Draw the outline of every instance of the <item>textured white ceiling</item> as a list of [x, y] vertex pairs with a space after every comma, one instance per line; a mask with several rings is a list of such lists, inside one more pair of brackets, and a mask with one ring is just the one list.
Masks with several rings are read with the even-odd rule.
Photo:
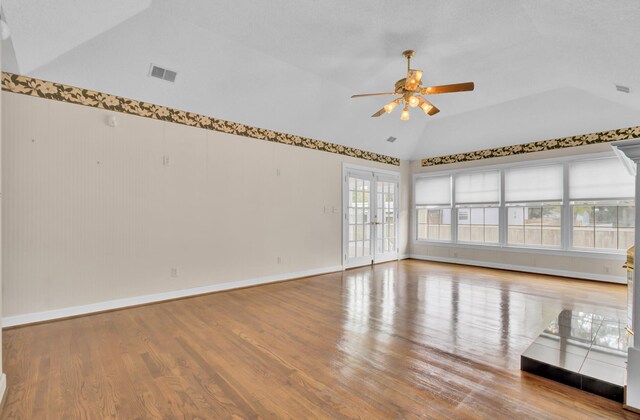
[[[258, 126], [339, 143], [407, 159], [415, 159], [640, 124], [640, 2], [636, 0], [587, 1], [581, 0], [551, 1], [498, 0], [486, 1], [349, 1], [273, 0], [267, 1], [156, 0], [140, 14], [148, 2], [47, 1], [48, 9], [36, 0], [5, 0], [3, 7], [10, 25], [19, 71], [34, 76], [126, 96]], [[411, 67], [425, 69], [425, 82], [435, 84], [475, 81], [475, 92], [433, 96], [431, 100], [442, 112], [430, 119], [415, 109], [409, 122], [399, 122], [399, 110], [376, 119], [368, 117], [390, 99], [382, 98], [349, 99], [350, 94], [392, 90], [393, 83], [404, 76], [406, 64], [400, 53], [409, 47], [417, 51]], [[150, 62], [179, 71], [175, 85], [147, 77]], [[631, 86], [632, 94], [617, 93], [615, 83]], [[390, 135], [399, 138], [394, 144], [384, 141]], [[92, 24], [74, 25], [82, 17]], [[112, 8], [121, 9], [118, 14], [104, 14]]]
[[29, 72], [101, 33], [110, 29], [149, 7], [151, 0], [112, 0], [108, 1], [92, 0], [4, 0], [2, 4], [3, 14], [11, 29], [12, 39], [19, 68], [25, 73]]

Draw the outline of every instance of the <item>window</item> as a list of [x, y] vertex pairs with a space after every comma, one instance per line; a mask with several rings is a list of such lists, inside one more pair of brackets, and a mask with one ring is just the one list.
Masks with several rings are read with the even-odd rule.
[[509, 245], [556, 247], [561, 247], [561, 205], [557, 204], [542, 203], [538, 206], [534, 205], [521, 205], [508, 207], [508, 230], [507, 241]]
[[462, 207], [457, 209], [458, 220], [457, 241], [462, 242], [499, 243], [499, 207]]
[[570, 159], [566, 162], [549, 161], [521, 166], [506, 165], [502, 168], [457, 172], [453, 175], [415, 176], [415, 222], [417, 240], [514, 247], [547, 248], [584, 251], [593, 250], [619, 253], [633, 243], [635, 226], [635, 177], [628, 173], [624, 164], [614, 157]]
[[581, 202], [572, 202], [573, 232], [572, 230], [573, 246], [577, 248], [614, 249], [626, 249], [634, 243], [634, 228], [635, 208], [633, 202], [615, 201], [603, 201], [595, 203]]
[[451, 176], [446, 176], [428, 177], [416, 179], [415, 193], [415, 200], [417, 208], [417, 239], [422, 240], [451, 241]]
[[500, 171], [486, 171], [460, 174], [455, 177], [455, 196], [457, 220], [457, 242], [485, 243], [499, 244]]
[[507, 207], [507, 241], [508, 245], [547, 247], [561, 247], [562, 243], [561, 219], [562, 211], [563, 185], [563, 164], [540, 166], [505, 169], [505, 203]]
[[417, 216], [418, 218], [418, 239], [423, 239], [439, 241], [451, 241], [451, 208], [441, 209], [418, 208]]
[[572, 247], [579, 249], [625, 249], [633, 243], [634, 229], [634, 209], [635, 180], [618, 160], [609, 158], [572, 162], [569, 167], [569, 191], [572, 219]]

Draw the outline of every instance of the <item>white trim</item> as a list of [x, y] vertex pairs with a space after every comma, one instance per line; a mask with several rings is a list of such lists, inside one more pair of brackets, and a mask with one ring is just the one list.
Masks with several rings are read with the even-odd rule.
[[415, 239], [411, 244], [421, 246], [439, 246], [457, 248], [466, 248], [490, 250], [496, 250], [512, 252], [517, 252], [547, 255], [553, 255], [602, 259], [613, 259], [622, 261], [626, 259], [626, 250], [597, 251], [599, 249], [588, 249], [582, 250], [578, 248], [571, 249], [567, 249], [548, 247], [540, 247], [521, 245], [503, 245], [496, 243], [487, 243], [487, 244], [468, 242], [455, 242], [444, 240], [428, 240], [424, 239], [420, 240]]
[[592, 259], [601, 259], [626, 261], [626, 251], [622, 250], [615, 252], [602, 252], [587, 250], [583, 251], [579, 250], [564, 250], [560, 248], [554, 248], [550, 247], [546, 248], [538, 247], [516, 246], [512, 245], [507, 246], [498, 244], [477, 244], [466, 242], [462, 242], [454, 243], [446, 241], [438, 241], [416, 240], [411, 245], [424, 246], [429, 246], [472, 249], [501, 251], [531, 254], [589, 258]]
[[[629, 407], [634, 410], [640, 410], [640, 344], [638, 323], [640, 325], [640, 270], [633, 271], [633, 292], [632, 299], [630, 303], [631, 317], [631, 323], [630, 328], [635, 331], [635, 335], [630, 336], [628, 351], [627, 374], [626, 373], [627, 385], [625, 391], [625, 408]], [[634, 253], [635, 260], [638, 261], [638, 248], [640, 241], [640, 209], [638, 205], [640, 202], [640, 178], [638, 178], [638, 171], [640, 163], [640, 139], [629, 141], [623, 141], [612, 143], [612, 147], [618, 151], [619, 158], [622, 154], [635, 163], [633, 165], [626, 164], [628, 169], [632, 165], [631, 171], [636, 173], [635, 186], [636, 195], [635, 198], [635, 220], [636, 228], [634, 236], [636, 247]]]
[[[508, 244], [508, 210], [506, 205], [499, 205], [498, 224], [498, 244]], [[500, 189], [499, 200], [500, 204], [504, 204], [505, 200], [506, 192], [505, 194], [506, 184], [505, 180], [506, 178], [506, 170], [500, 170]]]
[[572, 212], [573, 210], [569, 200], [569, 165], [563, 163], [563, 194], [561, 208], [561, 248], [566, 251], [572, 250], [573, 238], [573, 216]]
[[[614, 143], [612, 146], [613, 151], [615, 152], [617, 156], [622, 162], [630, 175], [635, 177], [637, 174], [637, 170], [635, 161], [626, 155], [625, 152]], [[630, 149], [625, 149], [628, 150]]]
[[[618, 157], [626, 156], [624, 157], [636, 163], [640, 161], [640, 138], [635, 139], [631, 140], [617, 141], [610, 144]], [[629, 167], [628, 163], [624, 165], [629, 169], [631, 174], [637, 174], [637, 167]]]
[[374, 172], [382, 174], [389, 175], [400, 178], [400, 171], [385, 169], [380, 169], [374, 166], [367, 166], [354, 164], [343, 162], [342, 167], [343, 165], [343, 173], [349, 169], [357, 171]]
[[6, 374], [2, 373], [0, 376], [0, 402], [2, 402], [6, 389]]
[[626, 405], [636, 410], [640, 410], [640, 395], [637, 391], [640, 387], [640, 349], [634, 346], [630, 346], [627, 351], [628, 351], [627, 373], [626, 377], [627, 381], [627, 385], [625, 395], [625, 405]]
[[403, 260], [411, 258], [409, 254], [401, 254], [398, 256], [398, 260]]
[[451, 168], [439, 170], [423, 170], [426, 168], [435, 168], [434, 166], [420, 167], [423, 171], [415, 172], [413, 176], [438, 176], [435, 174], [449, 174], [454, 175], [460, 172], [482, 171], [494, 169], [505, 169], [511, 167], [518, 167], [541, 166], [574, 161], [579, 160], [591, 160], [617, 157], [614, 151], [605, 151], [603, 152], [589, 153], [572, 156], [564, 156], [551, 158], [533, 159], [529, 160], [503, 163], [483, 165], [471, 166], [453, 169]]
[[420, 260], [458, 264], [507, 270], [541, 274], [558, 276], [582, 279], [599, 281], [623, 284], [627, 282], [626, 277], [622, 276], [605, 275], [601, 275], [563, 270], [549, 269], [541, 267], [536, 267], [516, 265], [464, 259], [456, 258], [429, 256], [415, 254], [411, 254], [410, 258]]
[[[401, 181], [401, 172], [396, 170], [380, 169], [376, 167], [359, 165], [343, 162], [342, 165], [342, 217], [342, 249], [341, 253], [342, 271], [352, 268], [371, 264], [359, 262], [348, 264], [348, 223], [346, 222], [348, 217], [348, 177], [350, 173], [364, 177], [370, 177], [372, 184], [370, 192], [371, 201], [375, 200], [375, 183], [379, 180], [387, 182], [396, 182], [395, 206], [396, 222], [396, 244], [399, 244], [399, 220], [401, 196], [400, 179]], [[371, 235], [372, 247], [376, 246], [373, 233]], [[395, 256], [387, 261], [398, 260], [398, 251]], [[372, 261], [372, 263], [388, 262], [386, 261]], [[375, 252], [372, 252], [372, 258], [375, 258]]]
[[237, 281], [179, 290], [107, 301], [34, 313], [23, 314], [2, 318], [2, 327], [8, 327], [75, 316], [151, 303], [227, 290], [276, 282], [341, 271], [343, 266], [337, 265], [291, 273], [281, 274], [258, 278]]

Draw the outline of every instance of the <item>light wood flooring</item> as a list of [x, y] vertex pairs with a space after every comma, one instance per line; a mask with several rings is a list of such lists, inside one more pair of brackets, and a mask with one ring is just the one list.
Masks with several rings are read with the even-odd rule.
[[0, 419], [202, 418], [369, 418], [639, 418], [614, 402], [519, 371], [519, 356], [542, 330], [564, 307], [624, 317], [627, 291], [624, 286], [462, 266], [407, 260], [269, 285], [214, 294], [13, 329], [3, 331], [3, 355], [8, 387]]

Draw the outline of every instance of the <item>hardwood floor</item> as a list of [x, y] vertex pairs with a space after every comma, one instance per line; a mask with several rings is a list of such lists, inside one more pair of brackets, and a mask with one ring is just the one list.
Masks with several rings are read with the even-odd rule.
[[8, 388], [1, 419], [75, 418], [330, 418], [353, 417], [368, 418], [630, 418], [640, 417], [623, 410], [620, 404], [519, 371], [519, 356], [546, 325], [564, 308], [625, 316], [626, 288], [622, 286], [503, 271], [408, 260], [287, 282], [169, 302], [3, 331], [3, 342]]

